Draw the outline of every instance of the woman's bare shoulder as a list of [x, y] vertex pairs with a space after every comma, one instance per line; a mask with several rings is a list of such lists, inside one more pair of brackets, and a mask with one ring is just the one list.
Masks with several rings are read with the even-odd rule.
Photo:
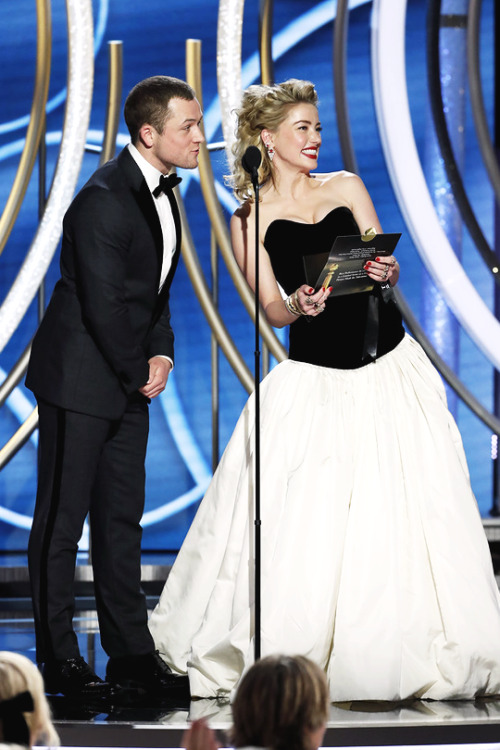
[[360, 177], [354, 173], [344, 170], [340, 171], [322, 174], [317, 176], [321, 186], [322, 192], [328, 194], [330, 199], [339, 202], [343, 202], [352, 208], [356, 204], [366, 196], [366, 188]]
[[320, 183], [325, 186], [337, 187], [341, 184], [361, 182], [359, 176], [346, 170], [339, 170], [339, 171], [324, 173], [314, 173], [312, 176]]

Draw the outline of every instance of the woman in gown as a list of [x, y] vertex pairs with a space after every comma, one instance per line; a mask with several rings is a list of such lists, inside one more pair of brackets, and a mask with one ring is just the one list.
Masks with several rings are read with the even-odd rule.
[[[305, 281], [303, 255], [328, 252], [336, 236], [361, 233], [372, 227], [382, 231], [371, 200], [360, 178], [345, 171], [315, 175], [321, 136], [316, 93], [311, 83], [293, 80], [274, 86], [250, 86], [239, 109], [233, 188], [243, 202], [230, 221], [234, 254], [250, 285], [254, 287], [254, 205], [250, 180], [240, 164], [248, 145], [260, 148], [260, 301], [272, 326], [290, 325], [289, 359], [277, 365], [261, 383], [261, 515], [262, 521], [261, 654], [304, 654], [322, 667], [327, 674], [331, 700], [465, 699], [500, 692], [500, 598], [478, 509], [471, 488], [461, 437], [447, 406], [442, 381], [420, 347], [404, 330], [397, 306], [381, 294], [381, 282], [398, 283], [399, 265], [392, 255], [370, 263], [365, 272], [375, 283], [372, 291], [333, 297], [328, 289], [312, 293]], [[149, 625], [161, 657], [177, 672], [188, 673], [193, 697], [228, 696], [253, 660], [254, 511], [253, 500], [254, 398], [249, 398], [170, 574]], [[367, 357], [365, 336], [374, 303], [378, 308], [379, 321], [376, 357]]]

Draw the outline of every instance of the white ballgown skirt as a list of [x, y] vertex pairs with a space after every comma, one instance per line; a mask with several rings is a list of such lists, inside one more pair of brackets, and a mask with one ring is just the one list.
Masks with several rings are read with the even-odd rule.
[[[419, 345], [407, 335], [395, 350], [367, 366], [353, 370], [331, 369], [288, 360], [275, 367], [261, 384], [261, 531], [262, 553], [261, 596], [261, 653], [304, 654], [318, 663], [327, 673], [332, 701], [424, 699], [463, 699], [500, 692], [500, 597], [478, 509], [472, 492], [460, 434], [447, 406], [442, 381]], [[181, 549], [151, 619], [150, 628], [160, 654], [175, 671], [188, 674], [193, 697], [229, 696], [254, 656], [254, 506], [254, 398], [250, 396]]]

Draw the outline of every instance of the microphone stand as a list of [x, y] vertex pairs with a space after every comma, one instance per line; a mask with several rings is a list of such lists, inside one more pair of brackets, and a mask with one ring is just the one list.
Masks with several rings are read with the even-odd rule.
[[255, 568], [254, 635], [254, 660], [258, 661], [261, 656], [261, 520], [260, 497], [260, 312], [259, 289], [259, 195], [258, 170], [255, 166], [252, 170], [252, 182], [255, 194], [255, 332], [254, 370], [255, 434], [255, 509], [254, 514]]
[[254, 367], [255, 443], [254, 453], [255, 469], [254, 481], [255, 485], [254, 534], [255, 553], [254, 574], [254, 660], [259, 661], [261, 654], [261, 528], [260, 505], [260, 316], [259, 283], [259, 191], [258, 170], [262, 157], [261, 153], [257, 146], [249, 146], [242, 158], [242, 167], [250, 174], [255, 196], [255, 289], [254, 293], [255, 305], [255, 363]]

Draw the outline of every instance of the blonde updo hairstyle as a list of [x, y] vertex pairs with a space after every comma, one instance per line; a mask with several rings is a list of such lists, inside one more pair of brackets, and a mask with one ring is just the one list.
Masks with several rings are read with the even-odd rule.
[[243, 155], [249, 146], [256, 146], [261, 151], [262, 159], [258, 172], [259, 184], [263, 184], [269, 179], [273, 180], [272, 164], [261, 138], [262, 130], [276, 131], [286, 118], [291, 107], [301, 103], [318, 105], [318, 96], [313, 84], [306, 80], [290, 79], [282, 83], [271, 85], [252, 85], [244, 91], [241, 104], [237, 112], [236, 140], [232, 148], [234, 159], [233, 172], [231, 183], [236, 197], [241, 200], [251, 199], [253, 195], [251, 177], [242, 166]]
[[[26, 657], [17, 653], [5, 651], [0, 651], [0, 702], [12, 699], [25, 692], [30, 692], [33, 702], [33, 710], [23, 713], [30, 736], [30, 745], [43, 744], [49, 746], [56, 746], [60, 744], [58, 735], [52, 723], [49, 706], [45, 694], [43, 679], [37, 667]], [[0, 734], [0, 741], [4, 739]]]

